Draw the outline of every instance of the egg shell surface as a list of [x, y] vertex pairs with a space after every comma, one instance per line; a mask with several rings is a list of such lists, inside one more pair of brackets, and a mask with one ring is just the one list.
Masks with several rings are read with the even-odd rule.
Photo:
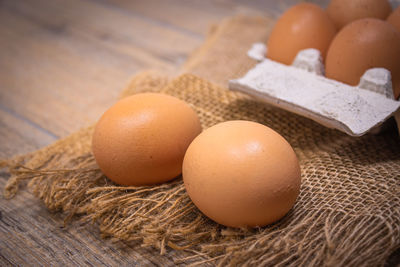
[[328, 51], [325, 67], [326, 67], [326, 77], [340, 81], [354, 86], [358, 84], [365, 71], [371, 68], [385, 68], [391, 72], [393, 91], [396, 100], [400, 94], [400, 33], [388, 22], [377, 19], [368, 18], [355, 21], [344, 27], [335, 37]]
[[253, 227], [267, 225], [280, 219], [292, 208], [299, 193], [301, 180], [301, 174], [298, 160], [292, 148], [286, 140], [276, 132], [261, 124], [248, 121], [227, 121], [209, 128], [199, 135], [190, 145], [185, 156], [183, 166], [183, 180], [188, 194], [194, 203], [206, 216], [223, 225], [233, 227], [241, 227], [248, 226]]
[[389, 15], [392, 10], [391, 6], [388, 0], [331, 0], [327, 8], [327, 12], [332, 19], [338, 29], [342, 28], [346, 25], [356, 20], [364, 18], [375, 18], [385, 20]]
[[289, 66], [293, 61], [299, 51], [309, 48], [314, 48], [320, 50], [323, 60], [325, 57], [329, 46], [336, 33], [336, 27], [324, 10], [318, 6], [310, 3], [301, 3], [290, 8], [281, 16], [274, 26], [269, 37], [267, 44], [268, 49], [266, 57]]
[[400, 32], [400, 6], [393, 11], [387, 19], [387, 21], [391, 24]]
[[174, 97], [157, 93], [141, 93], [122, 99], [104, 113], [96, 125], [92, 141], [92, 150], [97, 163], [104, 174], [115, 183], [122, 185], [146, 185], [164, 182], [172, 179], [181, 174], [183, 158], [187, 148], [191, 142], [201, 131], [200, 121], [195, 112], [187, 103]]

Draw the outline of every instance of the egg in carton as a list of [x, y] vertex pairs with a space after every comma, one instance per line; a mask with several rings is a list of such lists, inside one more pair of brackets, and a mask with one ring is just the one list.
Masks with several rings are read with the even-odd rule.
[[243, 77], [229, 81], [229, 89], [233, 91], [239, 91], [257, 98], [264, 102], [311, 119], [327, 127], [337, 129], [351, 136], [361, 136], [367, 133], [377, 133], [385, 121], [391, 117], [395, 117], [400, 132], [400, 101], [394, 100], [390, 71], [383, 68], [373, 68], [366, 71], [357, 86], [351, 86], [324, 76], [324, 67], [320, 53], [317, 49], [306, 49], [299, 52], [291, 66], [282, 64], [265, 57], [267, 50], [266, 44], [255, 43], [248, 52], [249, 57], [260, 62], [252, 69], [247, 72]]

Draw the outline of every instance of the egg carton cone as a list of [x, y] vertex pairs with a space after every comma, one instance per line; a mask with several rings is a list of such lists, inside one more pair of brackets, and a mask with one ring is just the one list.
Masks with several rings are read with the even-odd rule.
[[335, 80], [329, 79], [324, 76], [324, 65], [319, 51], [315, 49], [306, 49], [299, 52], [291, 66], [285, 65], [266, 58], [267, 46], [261, 43], [255, 43], [248, 52], [248, 56], [260, 62], [253, 68], [246, 73], [243, 77], [229, 81], [229, 89], [233, 91], [239, 91], [257, 98], [265, 103], [275, 106], [311, 119], [327, 127], [337, 129], [351, 136], [361, 136], [367, 133], [377, 133], [384, 122], [391, 117], [395, 117], [399, 130], [400, 128], [400, 101], [394, 100], [390, 71], [383, 68], [373, 68], [366, 71], [357, 86], [351, 86]]

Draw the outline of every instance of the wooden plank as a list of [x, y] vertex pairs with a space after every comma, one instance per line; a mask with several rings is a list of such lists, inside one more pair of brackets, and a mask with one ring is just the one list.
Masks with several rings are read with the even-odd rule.
[[[31, 25], [6, 13], [0, 14], [3, 23], [0, 23], [0, 31], [2, 38], [13, 41], [0, 43], [1, 58], [0, 63], [1, 82], [2, 89], [0, 93], [1, 104], [14, 112], [23, 116], [58, 136], [63, 136], [77, 128], [92, 118], [96, 112], [96, 108], [88, 108], [86, 113], [84, 106], [93, 101], [98, 103], [117, 96], [119, 88], [110, 87], [112, 83], [119, 80], [124, 76], [108, 67], [102, 65], [96, 66], [90, 63], [86, 55], [86, 60], [68, 49], [68, 44], [73, 49], [91, 50], [84, 42], [79, 43], [79, 39], [69, 42], [63, 42], [61, 35], [58, 44], [56, 39], [46, 38], [33, 34], [26, 39], [25, 34], [38, 29]], [[133, 71], [139, 69], [132, 64], [129, 69]], [[98, 56], [104, 56], [101, 52], [97, 51]], [[122, 87], [121, 81], [116, 85]], [[129, 74], [125, 74], [126, 80]], [[98, 90], [97, 94], [93, 93]]]
[[[251, 9], [257, 9], [265, 14], [270, 17], [277, 18], [285, 11], [290, 7], [297, 4], [306, 1], [302, 0], [282, 0], [278, 1], [270, 0], [255, 0], [251, 1], [241, 0], [233, 0], [234, 3], [241, 6], [245, 6]], [[331, 0], [312, 0], [307, 2], [311, 2], [325, 8]]]
[[[167, 25], [180, 28], [199, 34], [206, 34], [210, 25], [218, 22], [225, 17], [240, 14], [249, 14], [273, 17], [277, 17], [289, 7], [304, 1], [296, 0], [284, 0], [280, 1], [266, 0], [247, 1], [239, 0], [233, 1], [229, 0], [213, 1], [198, 1], [176, 0], [163, 1], [155, 0], [137, 1], [115, 0], [100, 0], [106, 4], [110, 4], [134, 14], [144, 15]], [[314, 2], [324, 8], [329, 2], [329, 0], [314, 0]]]
[[150, 19], [144, 19], [134, 14], [128, 13], [120, 9], [114, 9], [104, 5], [100, 2], [87, 0], [72, 0], [68, 1], [58, 0], [49, 1], [47, 0], [38, 0], [34, 2], [27, 0], [20, 2], [12, 1], [8, 6], [12, 6], [26, 16], [43, 24], [65, 24], [74, 31], [88, 34], [96, 38], [101, 42], [112, 44], [117, 49], [124, 49], [128, 51], [132, 47], [140, 47], [158, 57], [174, 63], [181, 63], [192, 50], [203, 41], [203, 37], [196, 35], [188, 35], [173, 28], [166, 27]]
[[6, 158], [13, 155], [25, 153], [33, 151], [51, 143], [55, 141], [57, 137], [31, 122], [0, 106], [0, 158]]
[[[0, 77], [3, 89], [0, 93], [1, 103], [11, 110], [25, 116], [39, 125], [59, 136], [63, 136], [97, 119], [102, 112], [111, 104], [134, 72], [152, 66], [169, 71], [174, 67], [171, 63], [147, 53], [142, 53], [142, 49], [131, 46], [128, 52], [106, 41], [101, 42], [96, 36], [71, 27], [67, 24], [60, 24], [56, 17], [53, 22], [37, 22], [23, 6], [11, 6], [3, 5], [0, 11], [0, 38], [5, 41], [0, 42]], [[35, 16], [47, 16], [39, 13]], [[24, 99], [30, 99], [30, 101], [20, 101]]]
[[238, 13], [238, 7], [229, 1], [198, 1], [176, 0], [161, 1], [157, 0], [136, 1], [116, 0], [100, 0], [105, 4], [110, 5], [129, 13], [150, 18], [167, 27], [179, 29], [186, 32], [189, 34], [196, 34], [200, 36], [206, 34], [211, 24], [218, 23], [222, 18]]
[[[137, 1], [115, 0], [100, 0], [106, 4], [110, 4], [133, 14], [144, 15], [165, 24], [170, 26], [184, 29], [197, 34], [206, 34], [210, 25], [218, 22], [225, 17], [240, 14], [247, 14], [273, 17], [277, 17], [289, 7], [304, 1], [298, 0], [283, 0], [279, 1], [269, 0], [259, 0], [249, 1], [243, 0], [199, 1], [175, 0], [162, 1], [156, 0]], [[329, 3], [329, 0], [316, 0], [310, 1], [324, 7]]]

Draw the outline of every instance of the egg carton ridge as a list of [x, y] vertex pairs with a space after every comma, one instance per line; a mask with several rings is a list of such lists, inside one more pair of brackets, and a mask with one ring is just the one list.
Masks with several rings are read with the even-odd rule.
[[241, 78], [229, 81], [229, 89], [233, 91], [239, 91], [255, 97], [264, 102], [311, 119], [329, 128], [334, 128], [353, 136], [361, 136], [369, 132], [374, 133], [378, 132], [381, 124], [394, 115], [400, 130], [400, 102], [394, 99], [390, 72], [383, 68], [373, 68], [366, 71], [357, 86], [352, 86], [325, 77], [324, 67], [319, 50], [313, 49], [306, 49], [299, 52], [291, 66], [285, 65], [266, 58], [267, 48], [265, 44], [255, 43], [248, 52], [249, 57], [259, 62], [254, 68], [250, 70]]

